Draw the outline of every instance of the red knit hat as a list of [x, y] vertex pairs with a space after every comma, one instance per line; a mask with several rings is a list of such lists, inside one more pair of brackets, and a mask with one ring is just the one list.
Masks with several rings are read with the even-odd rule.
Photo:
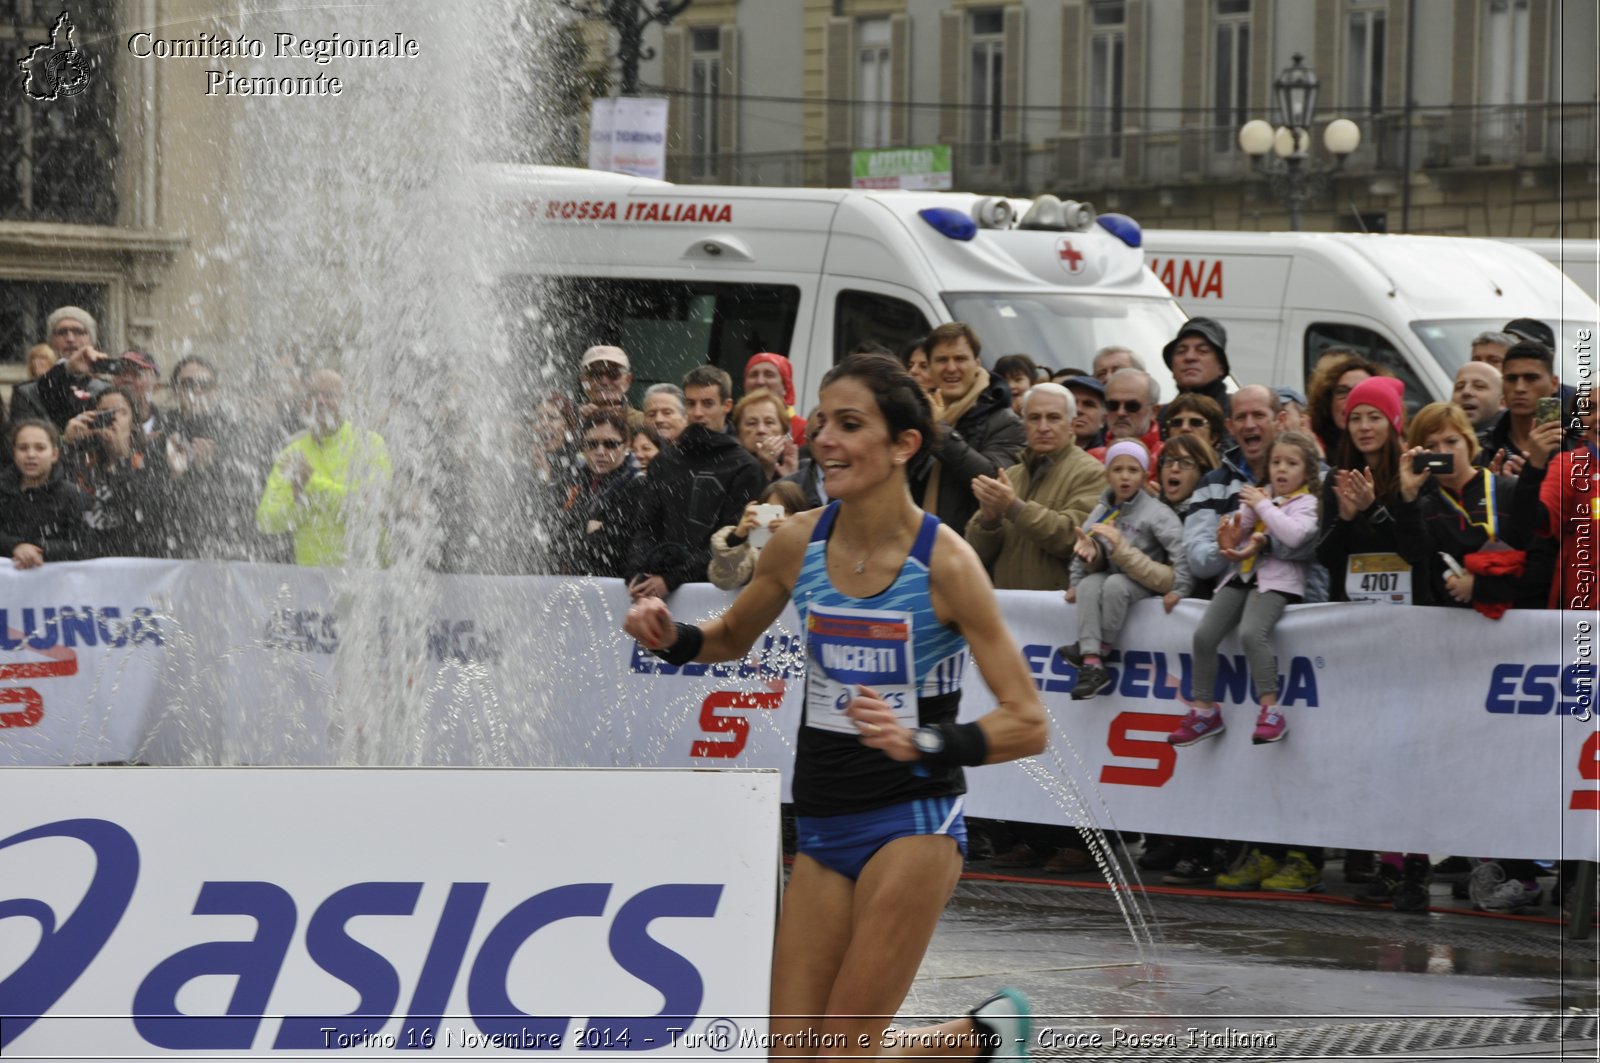
[[1404, 397], [1405, 383], [1397, 378], [1375, 376], [1363, 380], [1351, 390], [1345, 404], [1346, 416], [1358, 406], [1367, 405], [1377, 410], [1390, 422], [1397, 436], [1403, 435]]

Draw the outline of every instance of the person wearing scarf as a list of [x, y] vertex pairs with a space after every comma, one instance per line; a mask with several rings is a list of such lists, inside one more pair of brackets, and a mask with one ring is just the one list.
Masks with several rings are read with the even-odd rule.
[[[1418, 503], [1429, 540], [1429, 575], [1436, 604], [1468, 606], [1491, 618], [1498, 618], [1508, 607], [1543, 608], [1557, 561], [1551, 544], [1512, 526], [1511, 507], [1516, 481], [1473, 466], [1481, 447], [1464, 410], [1452, 403], [1435, 402], [1418, 410], [1408, 431], [1409, 450], [1403, 455], [1399, 471], [1402, 499]], [[1452, 455], [1455, 467], [1450, 473], [1413, 472], [1413, 456], [1427, 452]], [[1439, 555], [1451, 557], [1454, 567]]]
[[934, 406], [941, 434], [930, 450], [932, 459], [913, 472], [912, 489], [922, 508], [953, 528], [963, 531], [980, 507], [971, 485], [978, 476], [996, 477], [999, 471], [1020, 461], [1026, 445], [1025, 425], [1012, 409], [1010, 389], [1004, 381], [992, 377], [979, 360], [982, 345], [973, 330], [963, 323], [953, 322], [935, 328], [925, 340], [935, 385], [944, 407]]
[[746, 395], [758, 389], [764, 389], [776, 395], [782, 395], [786, 405], [785, 412], [789, 420], [790, 434], [796, 446], [805, 446], [807, 426], [805, 418], [798, 413], [796, 407], [796, 392], [793, 380], [793, 368], [789, 359], [776, 353], [764, 352], [752, 356], [747, 362], [743, 375], [743, 390]]

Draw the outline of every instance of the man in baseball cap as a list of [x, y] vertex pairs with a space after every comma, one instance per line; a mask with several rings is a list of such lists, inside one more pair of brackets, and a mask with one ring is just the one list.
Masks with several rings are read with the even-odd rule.
[[580, 416], [586, 416], [598, 410], [608, 408], [623, 412], [631, 429], [644, 423], [644, 414], [628, 405], [627, 392], [634, 379], [628, 357], [621, 347], [602, 345], [587, 348], [581, 359], [580, 370], [584, 399], [579, 409]]
[[1085, 450], [1106, 445], [1105, 433], [1106, 413], [1104, 384], [1094, 377], [1080, 375], [1067, 378], [1061, 382], [1075, 398], [1076, 414], [1072, 425], [1075, 435], [1075, 442]]
[[1226, 350], [1226, 331], [1218, 321], [1204, 317], [1194, 317], [1185, 322], [1174, 339], [1163, 348], [1163, 360], [1171, 371], [1180, 393], [1190, 392], [1207, 396], [1215, 400], [1227, 415], [1231, 409], [1225, 381], [1229, 368]]
[[1553, 351], [1556, 346], [1555, 334], [1551, 326], [1542, 321], [1529, 318], [1519, 318], [1508, 322], [1502, 331], [1523, 340], [1540, 343]]
[[113, 378], [113, 386], [125, 389], [132, 394], [135, 400], [135, 416], [142, 426], [147, 437], [158, 436], [162, 428], [163, 417], [152, 401], [152, 396], [160, 377], [159, 367], [153, 355], [138, 349], [130, 349], [123, 352], [121, 369]]

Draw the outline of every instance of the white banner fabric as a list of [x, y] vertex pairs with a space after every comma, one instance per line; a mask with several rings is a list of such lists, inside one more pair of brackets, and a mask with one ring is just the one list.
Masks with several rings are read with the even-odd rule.
[[390, 1056], [399, 1049], [452, 1057], [527, 1054], [568, 1058], [706, 1058], [708, 1038], [734, 1056], [764, 1059], [768, 984], [779, 877], [778, 778], [773, 772], [366, 769], [40, 769], [0, 772], [0, 1012], [0, 1055], [33, 1058], [351, 1054]]
[[[332, 586], [325, 572], [279, 566], [174, 562], [103, 561], [0, 574], [0, 712], [0, 764], [471, 764], [611, 767], [734, 766], [790, 770], [802, 699], [799, 624], [789, 609], [741, 663], [668, 668], [619, 633], [628, 598], [620, 582], [540, 577], [437, 577], [420, 587], [383, 572]], [[1218, 689], [1229, 731], [1185, 750], [1164, 741], [1184, 710], [1175, 686], [1189, 683], [1192, 632], [1205, 603], [1185, 601], [1169, 616], [1153, 601], [1136, 604], [1111, 665], [1115, 688], [1086, 703], [1069, 700], [1074, 671], [1052, 651], [1075, 634], [1074, 610], [1053, 593], [1002, 592], [1003, 612], [1041, 691], [1052, 722], [1051, 748], [1031, 761], [969, 770], [969, 815], [1292, 844], [1505, 857], [1596, 859], [1600, 852], [1600, 736], [1594, 711], [1593, 615], [1512, 611], [1496, 622], [1466, 610], [1355, 605], [1292, 606], [1275, 634], [1288, 738], [1270, 746], [1250, 743], [1255, 713], [1243, 652], [1233, 638], [1223, 644]], [[686, 585], [669, 600], [678, 619], [713, 618], [733, 597], [706, 585]], [[992, 699], [976, 672], [969, 674], [963, 719], [986, 712]]]

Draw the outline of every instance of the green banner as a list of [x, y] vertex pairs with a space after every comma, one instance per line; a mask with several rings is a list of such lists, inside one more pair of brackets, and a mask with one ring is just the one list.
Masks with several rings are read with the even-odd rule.
[[953, 174], [949, 147], [944, 144], [920, 147], [854, 151], [852, 155], [852, 188], [866, 188], [928, 190], [945, 190], [953, 188]]

